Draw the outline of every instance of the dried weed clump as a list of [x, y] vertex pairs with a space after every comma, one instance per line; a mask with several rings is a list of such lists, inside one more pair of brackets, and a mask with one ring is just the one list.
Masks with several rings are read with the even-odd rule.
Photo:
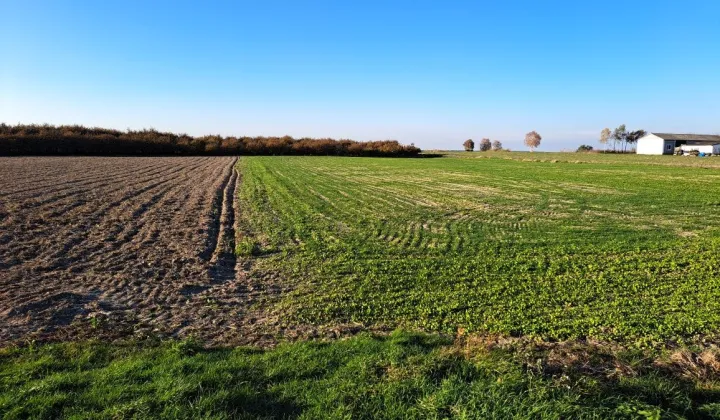
[[720, 378], [720, 349], [713, 347], [698, 352], [694, 352], [687, 349], [678, 350], [672, 353], [668, 357], [656, 361], [655, 365], [659, 367], [664, 368], [682, 377], [689, 379], [708, 380]]

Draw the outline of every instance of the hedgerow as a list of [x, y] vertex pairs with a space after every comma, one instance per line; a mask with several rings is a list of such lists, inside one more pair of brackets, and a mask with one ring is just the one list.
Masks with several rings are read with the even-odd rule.
[[318, 155], [345, 156], [409, 157], [419, 155], [420, 149], [412, 145], [407, 146], [393, 140], [360, 142], [351, 140], [343, 140], [282, 137], [239, 137], [212, 135], [197, 137], [154, 130], [124, 131], [101, 128], [90, 128], [77, 125], [67, 126], [37, 125], [13, 125], [0, 124], [0, 156], [27, 155], [132, 155], [137, 156], [176, 155]]

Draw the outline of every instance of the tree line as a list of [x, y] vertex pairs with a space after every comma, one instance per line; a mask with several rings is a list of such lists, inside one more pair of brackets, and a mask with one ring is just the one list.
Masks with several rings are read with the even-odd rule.
[[601, 132], [599, 142], [607, 148], [608, 143], [612, 140], [613, 147], [612, 151], [617, 151], [617, 145], [620, 144], [620, 151], [625, 152], [628, 145], [634, 145], [639, 139], [647, 134], [645, 130], [640, 130], [628, 131], [625, 124], [622, 124], [612, 131], [608, 128], [603, 129]]
[[325, 155], [348, 156], [409, 157], [418, 156], [421, 150], [413, 145], [403, 145], [394, 140], [372, 141], [362, 142], [344, 139], [338, 140], [327, 138], [294, 138], [289, 136], [279, 137], [241, 137], [213, 135], [195, 137], [185, 134], [178, 134], [150, 129], [122, 131], [96, 127], [90, 128], [79, 125], [9, 125], [2, 123], [0, 127], [0, 155], [8, 156], [27, 155], [117, 155], [148, 156], [179, 155]]
[[[531, 152], [541, 145], [542, 136], [534, 130], [526, 134], [524, 142]], [[479, 147], [479, 151], [490, 151], [488, 150], [499, 151], [504, 150], [501, 142], [497, 140], [492, 141], [487, 138], [483, 138], [480, 142]], [[463, 143], [464, 151], [473, 151], [475, 148], [475, 143], [472, 139], [468, 139]]]
[[[608, 127], [601, 131], [599, 142], [604, 145], [607, 150], [607, 145], [612, 141], [613, 152], [626, 152], [628, 146], [632, 146], [641, 138], [648, 133], [643, 129], [631, 131], [627, 130], [626, 125], [624, 123], [612, 131]], [[531, 152], [540, 146], [542, 139], [541, 135], [535, 131], [527, 132], [523, 143], [529, 148]], [[489, 139], [485, 138], [481, 140], [479, 147], [479, 151], [498, 150], [503, 150], [502, 145], [498, 140], [491, 142]], [[462, 143], [465, 151], [473, 151], [475, 148], [475, 143], [471, 138]], [[583, 144], [576, 150], [579, 152], [585, 152], [594, 151], [592, 146]]]

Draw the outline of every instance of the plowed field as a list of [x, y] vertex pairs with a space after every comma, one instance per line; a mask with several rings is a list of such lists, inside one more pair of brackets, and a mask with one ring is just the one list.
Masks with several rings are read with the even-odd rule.
[[234, 256], [234, 220], [237, 209], [233, 199], [238, 176], [234, 166], [236, 159], [226, 157], [150, 158], [0, 158], [0, 343], [20, 340], [109, 335], [197, 336], [212, 341], [233, 342], [242, 326], [254, 319], [246, 313], [248, 297], [245, 277]]

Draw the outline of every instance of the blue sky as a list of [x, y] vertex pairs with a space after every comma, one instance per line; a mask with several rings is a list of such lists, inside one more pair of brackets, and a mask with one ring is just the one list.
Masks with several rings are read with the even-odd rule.
[[0, 121], [8, 123], [74, 123], [123, 129], [154, 128], [191, 134], [324, 136], [362, 140], [395, 139], [425, 148], [457, 149], [465, 138], [501, 140], [508, 147], [520, 149], [525, 132], [536, 130], [545, 137], [540, 150], [573, 149], [582, 143], [595, 144], [601, 128], [627, 124], [628, 128], [652, 131], [720, 133], [720, 1], [395, 1], [126, 1], [0, 0]]

